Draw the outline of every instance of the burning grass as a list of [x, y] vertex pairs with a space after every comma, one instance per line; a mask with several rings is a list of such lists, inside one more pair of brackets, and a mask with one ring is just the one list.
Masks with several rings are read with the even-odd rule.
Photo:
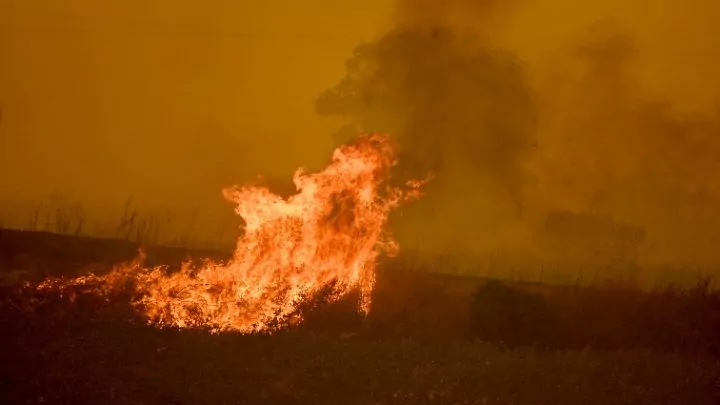
[[385, 234], [384, 229], [390, 210], [398, 206], [404, 199], [416, 197], [420, 182], [409, 183], [409, 191], [387, 186], [388, 170], [395, 164], [394, 151], [387, 137], [376, 135], [360, 137], [355, 143], [335, 149], [331, 164], [321, 172], [308, 174], [299, 169], [293, 178], [298, 193], [285, 200], [262, 187], [235, 187], [224, 190], [225, 198], [237, 205], [236, 212], [244, 221], [243, 234], [239, 239], [232, 259], [225, 263], [206, 262], [199, 266], [185, 265], [178, 272], [170, 273], [163, 268], [145, 268], [140, 260], [117, 267], [108, 274], [99, 276], [93, 274], [68, 280], [52, 278], [40, 283], [39, 290], [63, 290], [78, 286], [101, 296], [113, 294], [115, 290], [130, 285], [136, 298], [133, 303], [155, 325], [188, 328], [204, 327], [214, 331], [231, 330], [249, 332], [279, 328], [299, 322], [297, 307], [325, 288], [329, 301], [335, 301], [353, 291], [358, 291], [359, 308], [364, 313], [368, 312], [375, 279], [376, 258], [382, 250], [393, 254], [397, 249], [396, 243]]

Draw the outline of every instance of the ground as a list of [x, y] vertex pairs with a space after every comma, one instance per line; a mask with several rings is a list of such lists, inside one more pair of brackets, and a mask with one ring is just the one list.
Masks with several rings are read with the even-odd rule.
[[[720, 361], [712, 355], [646, 348], [567, 349], [527, 348], [505, 349], [475, 340], [467, 333], [468, 299], [449, 299], [475, 290], [479, 282], [470, 280], [446, 281], [400, 271], [380, 274], [376, 313], [368, 319], [343, 320], [346, 309], [309, 318], [313, 326], [270, 335], [211, 334], [204, 331], [161, 330], [149, 325], [123, 304], [88, 298], [71, 303], [53, 301], [30, 312], [18, 307], [16, 287], [6, 286], [2, 289], [0, 372], [0, 404], [482, 404], [684, 404], [720, 404]], [[40, 273], [71, 274], [93, 263], [97, 266], [132, 258], [137, 247], [119, 242], [74, 238], [55, 235], [1, 231], [0, 252], [4, 274], [30, 269], [17, 278], [34, 277]], [[151, 249], [149, 260], [179, 264], [188, 254], [181, 249]], [[223, 256], [209, 252], [195, 252], [191, 256]]]

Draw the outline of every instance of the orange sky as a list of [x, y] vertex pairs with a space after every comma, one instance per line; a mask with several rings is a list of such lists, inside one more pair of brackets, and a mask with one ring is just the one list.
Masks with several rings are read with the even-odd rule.
[[[60, 193], [83, 206], [94, 218], [113, 223], [125, 200], [132, 196], [143, 209], [182, 213], [201, 206], [208, 236], [233, 214], [220, 195], [220, 187], [260, 175], [289, 177], [299, 164], [317, 168], [327, 160], [332, 143], [330, 134], [339, 124], [316, 116], [313, 98], [343, 77], [344, 61], [359, 42], [377, 37], [398, 22], [438, 21], [474, 31], [497, 46], [513, 50], [524, 60], [535, 91], [545, 100], [555, 100], [558, 107], [547, 114], [554, 118], [569, 102], [572, 91], [558, 84], [558, 78], [571, 78], [578, 72], [569, 55], [595, 21], [610, 20], [633, 35], [640, 50], [632, 72], [648, 98], [669, 99], [681, 111], [710, 111], [719, 96], [720, 38], [715, 27], [720, 19], [720, 4], [706, 0], [687, 0], [681, 4], [668, 0], [650, 2], [545, 0], [517, 0], [499, 8], [464, 0], [453, 0], [442, 4], [419, 0], [344, 3], [327, 0], [292, 1], [280, 0], [235, 2], [219, 0], [200, 2], [169, 0], [106, 2], [87, 0], [6, 0], [0, 6], [0, 200], [5, 205], [5, 220], [25, 223], [18, 205], [46, 200], [51, 193]], [[678, 224], [657, 229], [658, 241], [673, 247]], [[467, 234], [468, 246], [497, 247], [481, 241], [496, 238], [480, 231]], [[699, 254], [688, 250], [666, 253], [662, 260]], [[545, 134], [545, 141], [567, 148], [561, 138]], [[702, 254], [709, 255], [712, 245], [706, 245]], [[468, 223], [466, 217], [450, 223]], [[514, 224], [508, 234], [517, 237]]]

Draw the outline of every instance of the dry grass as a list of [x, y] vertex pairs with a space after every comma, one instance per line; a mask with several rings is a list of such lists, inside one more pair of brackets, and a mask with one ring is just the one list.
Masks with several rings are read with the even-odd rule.
[[160, 245], [190, 249], [230, 251], [234, 246], [234, 235], [237, 230], [237, 223], [227, 223], [211, 232], [207, 231], [208, 224], [202, 223], [199, 207], [195, 207], [186, 215], [179, 216], [167, 211], [153, 211], [140, 209], [133, 198], [127, 199], [123, 204], [116, 221], [101, 221], [93, 217], [80, 205], [61, 195], [52, 195], [47, 200], [20, 208], [12, 209], [8, 206], [4, 212], [0, 213], [0, 228], [13, 229], [34, 232], [48, 232], [57, 234], [83, 237], [110, 238], [144, 246], [156, 246]]
[[[16, 289], [3, 288], [0, 309], [1, 336], [0, 371], [0, 403], [178, 404], [325, 403], [389, 404], [456, 403], [479, 404], [720, 404], [720, 345], [720, 296], [706, 279], [691, 288], [666, 287], [647, 292], [631, 286], [554, 285], [513, 281], [485, 286], [486, 279], [457, 275], [451, 276], [418, 271], [420, 266], [402, 268], [408, 261], [386, 261], [379, 272], [373, 308], [367, 320], [356, 315], [352, 301], [304, 308], [307, 322], [298, 329], [274, 336], [210, 335], [202, 331], [158, 330], [148, 326], [120, 300], [107, 302], [88, 296], [71, 303], [54, 296], [28, 314], [19, 303]], [[49, 233], [0, 230], [0, 270], [27, 269], [33, 277], [76, 274], [89, 266], [95, 269], [134, 257], [138, 244], [131, 240], [96, 239]], [[148, 250], [150, 264], [177, 265], [188, 256], [188, 249], [154, 247]], [[211, 251], [194, 251], [189, 256], [223, 258], [224, 254]], [[420, 265], [445, 266], [448, 261]]]
[[123, 311], [94, 304], [78, 308], [59, 319], [57, 308], [18, 319], [3, 319], [10, 327], [3, 330], [1, 343], [6, 350], [0, 359], [0, 400], [4, 403], [141, 404], [551, 404], [684, 404], [709, 405], [719, 403], [720, 364], [714, 360], [636, 350], [609, 352], [577, 351], [547, 352], [530, 349], [501, 350], [479, 342], [421, 342], [413, 340], [378, 341], [358, 338], [346, 340], [293, 331], [271, 336], [210, 335], [201, 331], [161, 330], [129, 322]]

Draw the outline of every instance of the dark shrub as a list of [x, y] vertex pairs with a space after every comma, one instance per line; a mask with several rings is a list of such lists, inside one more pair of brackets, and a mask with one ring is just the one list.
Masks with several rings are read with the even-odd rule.
[[650, 294], [642, 304], [632, 318], [635, 326], [635, 339], [639, 344], [665, 351], [677, 351], [720, 356], [720, 293], [710, 287], [710, 279], [701, 279], [694, 287], [687, 290], [678, 290], [671, 288]]
[[558, 344], [557, 340], [559, 323], [558, 318], [543, 296], [522, 291], [512, 288], [499, 281], [492, 280], [479, 287], [473, 296], [471, 303], [471, 325], [475, 336], [482, 340], [510, 347], [533, 345], [543, 347], [552, 347]]

